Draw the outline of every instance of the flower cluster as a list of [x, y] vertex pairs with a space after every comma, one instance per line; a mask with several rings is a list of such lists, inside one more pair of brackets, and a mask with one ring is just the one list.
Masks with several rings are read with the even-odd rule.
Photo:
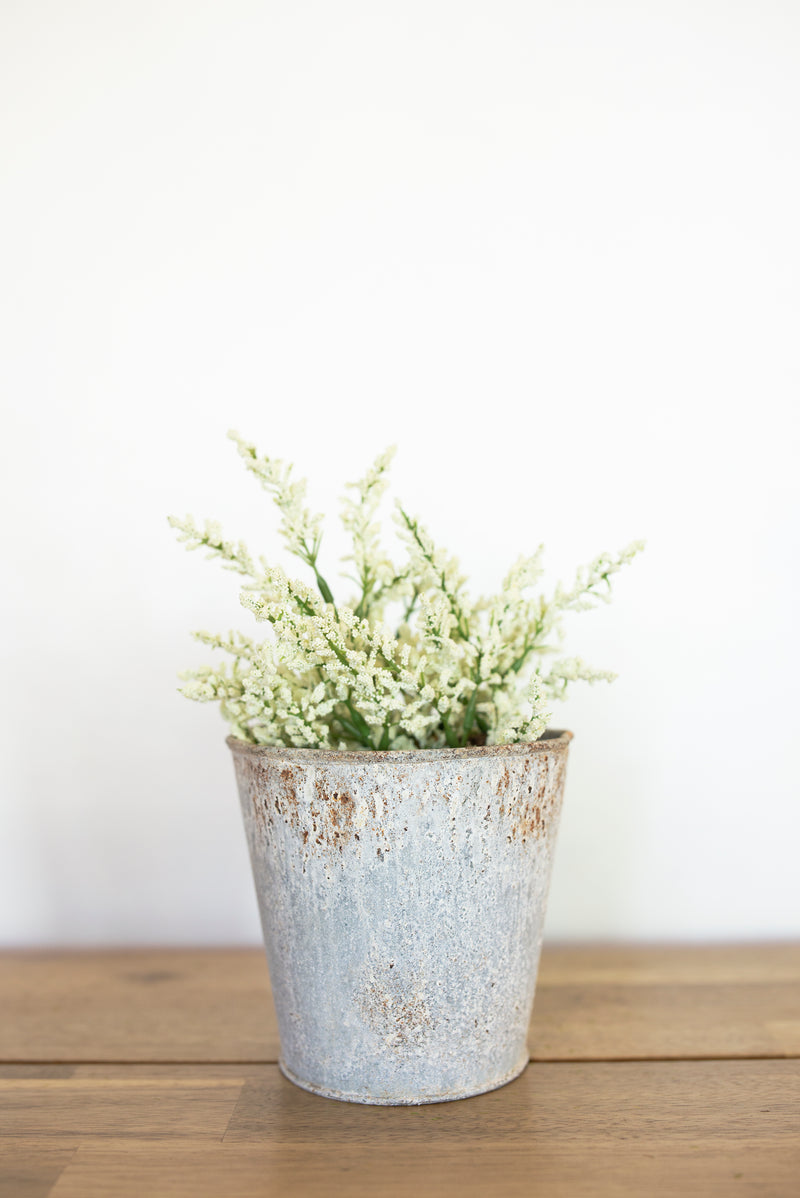
[[616, 556], [602, 555], [578, 573], [572, 587], [557, 586], [549, 597], [535, 588], [542, 575], [542, 548], [514, 563], [495, 598], [471, 601], [457, 560], [437, 546], [421, 523], [397, 503], [394, 517], [405, 558], [397, 564], [382, 550], [377, 515], [394, 449], [380, 455], [361, 481], [348, 485], [342, 504], [342, 522], [352, 541], [350, 578], [358, 592], [346, 602], [337, 602], [318, 565], [323, 521], [305, 506], [306, 482], [292, 480], [292, 465], [259, 455], [252, 444], [230, 432], [247, 467], [271, 496], [281, 513], [280, 531], [288, 551], [311, 571], [313, 585], [290, 576], [280, 567], [252, 557], [245, 544], [225, 540], [218, 524], [209, 520], [201, 530], [190, 517], [169, 519], [188, 549], [201, 548], [246, 579], [239, 600], [259, 622], [270, 626], [266, 639], [196, 632], [197, 640], [227, 655], [229, 662], [184, 672], [182, 693], [193, 700], [218, 702], [234, 736], [256, 744], [341, 749], [409, 749], [538, 740], [545, 728], [551, 700], [563, 698], [571, 681], [611, 680], [612, 673], [592, 670], [579, 658], [557, 657], [566, 613], [588, 609], [610, 598], [611, 578], [643, 548], [636, 541]]

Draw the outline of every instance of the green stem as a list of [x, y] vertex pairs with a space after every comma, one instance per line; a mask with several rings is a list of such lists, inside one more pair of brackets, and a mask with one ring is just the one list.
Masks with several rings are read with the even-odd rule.
[[538, 619], [534, 627], [533, 633], [530, 637], [527, 633], [522, 652], [515, 660], [509, 668], [508, 672], [513, 672], [518, 673], [524, 663], [529, 655], [537, 646], [537, 641], [543, 631], [543, 620]]
[[476, 681], [475, 687], [470, 697], [464, 716], [464, 724], [461, 743], [462, 746], [466, 746], [475, 720], [479, 686]]
[[352, 702], [349, 698], [344, 702], [350, 714], [354, 726], [359, 729], [361, 736], [367, 740], [372, 748], [372, 736], [371, 729], [358, 710], [353, 706]]
[[[456, 622], [458, 633], [464, 641], [470, 641], [470, 633], [468, 621], [455, 594], [448, 589], [445, 570], [437, 571], [439, 578], [439, 588], [446, 598]], [[423, 558], [432, 569], [436, 570], [431, 556], [425, 549], [419, 536], [417, 521], [411, 519], [404, 510], [400, 508], [401, 514], [418, 547]]]
[[317, 586], [325, 602], [335, 606], [334, 598], [330, 588], [326, 581], [319, 572], [316, 565], [318, 557], [321, 538], [316, 538], [312, 547], [310, 549], [305, 539], [300, 542], [300, 551], [296, 554], [313, 570]]
[[358, 604], [354, 610], [355, 615], [360, 619], [365, 619], [371, 606], [370, 600], [374, 585], [374, 581], [367, 572], [361, 579], [362, 594]]
[[442, 724], [445, 734], [448, 746], [452, 748], [459, 747], [459, 742], [449, 723], [446, 713], [441, 713]]
[[370, 737], [365, 738], [356, 726], [344, 716], [338, 714], [334, 717], [343, 730], [347, 733], [350, 738], [355, 740], [364, 747], [370, 749], [374, 748]]
[[314, 569], [316, 581], [319, 590], [325, 602], [335, 606], [333, 594], [324, 578], [317, 572], [315, 566]]
[[406, 606], [403, 617], [403, 622], [406, 624], [415, 607], [420, 593], [419, 588], [415, 586], [413, 595], [408, 605]]
[[355, 610], [355, 615], [360, 619], [366, 618], [368, 608], [368, 602], [374, 583], [366, 566], [362, 572], [360, 582], [362, 593], [361, 598]]

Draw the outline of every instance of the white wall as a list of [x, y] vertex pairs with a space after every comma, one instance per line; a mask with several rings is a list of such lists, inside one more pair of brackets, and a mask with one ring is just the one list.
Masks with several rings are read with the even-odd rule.
[[[798, 416], [800, 9], [786, 0], [495, 0], [128, 2], [5, 2], [0, 33], [4, 558], [12, 563], [3, 585], [0, 941], [7, 944], [250, 941], [259, 933], [223, 726], [215, 709], [192, 706], [175, 693], [175, 671], [204, 657], [188, 638], [189, 628], [247, 626], [232, 577], [176, 546], [164, 518], [173, 511], [215, 516], [271, 555], [278, 552], [273, 513], [223, 435], [231, 425], [309, 474], [314, 502], [335, 514], [339, 487], [389, 442], [399, 442], [396, 490], [462, 558], [480, 590], [497, 583], [511, 558], [545, 540], [554, 579], [597, 552], [645, 535], [648, 552], [620, 581], [614, 606], [573, 620], [571, 650], [620, 673], [613, 687], [582, 690], [557, 716], [576, 731], [549, 920], [552, 938], [750, 938], [800, 935], [798, 760]], [[328, 561], [344, 550], [333, 525]]]

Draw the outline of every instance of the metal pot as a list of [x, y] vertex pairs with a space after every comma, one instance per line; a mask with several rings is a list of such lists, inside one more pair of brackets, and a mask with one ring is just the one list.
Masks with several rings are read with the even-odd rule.
[[421, 751], [345, 752], [255, 746], [230, 738], [259, 904], [282, 1047], [280, 1067], [289, 1080], [310, 1091], [341, 1100], [379, 1104], [421, 1104], [465, 1097], [497, 1088], [520, 1074], [528, 1060], [526, 1037], [531, 1014], [553, 852], [561, 805], [570, 732], [552, 731], [533, 744]]

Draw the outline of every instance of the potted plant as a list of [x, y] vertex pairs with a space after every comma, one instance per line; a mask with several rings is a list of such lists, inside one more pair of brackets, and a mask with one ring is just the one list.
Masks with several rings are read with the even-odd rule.
[[253, 445], [231, 432], [246, 466], [277, 504], [285, 546], [307, 569], [311, 582], [301, 581], [224, 537], [217, 523], [169, 518], [188, 548], [203, 548], [242, 578], [241, 603], [271, 633], [264, 639], [197, 632], [197, 640], [228, 655], [230, 662], [184, 673], [182, 693], [197, 701], [218, 701], [227, 722], [258, 898], [281, 1039], [281, 1069], [294, 1083], [320, 1094], [363, 1103], [402, 1104], [442, 1101], [487, 1091], [515, 1078], [529, 1060], [526, 1045], [570, 733], [546, 730], [549, 701], [561, 698], [572, 681], [612, 678], [558, 652], [563, 616], [608, 599], [613, 575], [642, 548], [635, 542], [615, 557], [603, 555], [547, 597], [534, 591], [541, 574], [541, 549], [513, 564], [496, 597], [471, 600], [456, 560], [435, 545], [425, 528], [398, 503], [394, 517], [406, 553], [398, 564], [381, 549], [377, 516], [393, 451], [383, 453], [343, 500], [342, 519], [352, 541], [349, 599], [336, 598], [320, 567], [321, 519], [306, 507], [305, 486], [285, 463], [259, 455]]

